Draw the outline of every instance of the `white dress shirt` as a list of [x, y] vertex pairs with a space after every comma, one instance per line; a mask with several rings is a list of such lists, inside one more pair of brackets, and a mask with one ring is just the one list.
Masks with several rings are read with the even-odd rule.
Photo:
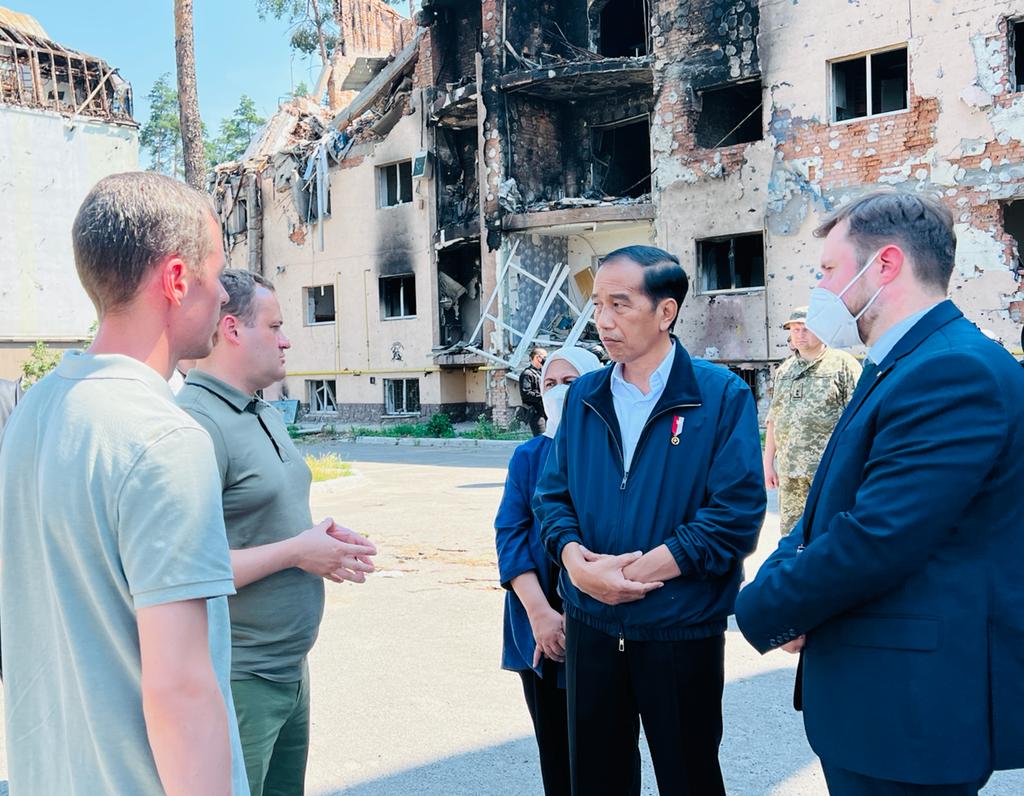
[[649, 378], [649, 391], [646, 395], [638, 388], [624, 379], [622, 374], [623, 366], [620, 362], [614, 366], [611, 377], [611, 390], [614, 408], [619, 425], [623, 447], [625, 473], [629, 472], [633, 456], [643, 428], [655, 406], [663, 393], [673, 366], [676, 351], [674, 342], [666, 356]]

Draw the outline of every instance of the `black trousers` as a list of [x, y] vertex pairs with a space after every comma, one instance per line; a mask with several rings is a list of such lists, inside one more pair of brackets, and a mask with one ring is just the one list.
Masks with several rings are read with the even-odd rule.
[[830, 765], [823, 760], [822, 765], [830, 796], [976, 796], [987, 781], [988, 777], [979, 782], [943, 785], [923, 785], [884, 780], [874, 778]]
[[573, 796], [634, 796], [640, 792], [639, 728], [642, 720], [653, 761], [659, 792], [665, 796], [726, 796], [718, 756], [722, 735], [722, 695], [724, 683], [724, 634], [693, 641], [661, 642], [625, 641], [620, 652], [620, 640], [566, 617], [569, 742]]
[[536, 436], [542, 435], [545, 431], [546, 425], [546, 418], [542, 410], [532, 406], [523, 405], [523, 416], [533, 435]]
[[569, 758], [566, 691], [557, 686], [557, 665], [545, 659], [542, 679], [532, 671], [519, 672], [523, 685], [524, 694], [533, 724], [538, 747], [545, 796], [570, 796]]

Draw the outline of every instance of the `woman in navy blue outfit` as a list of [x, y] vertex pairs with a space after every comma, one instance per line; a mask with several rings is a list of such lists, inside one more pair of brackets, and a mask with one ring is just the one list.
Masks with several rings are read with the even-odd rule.
[[542, 777], [546, 796], [570, 796], [568, 738], [564, 670], [565, 638], [561, 601], [557, 594], [557, 567], [547, 554], [539, 539], [540, 528], [531, 508], [534, 491], [558, 425], [569, 384], [579, 376], [601, 367], [598, 357], [582, 348], [568, 347], [551, 354], [544, 363], [541, 375], [541, 392], [548, 420], [545, 433], [518, 446], [510, 459], [505, 489], [495, 522], [499, 571], [502, 584], [507, 590], [504, 611], [504, 637], [502, 667], [520, 674], [539, 749]]

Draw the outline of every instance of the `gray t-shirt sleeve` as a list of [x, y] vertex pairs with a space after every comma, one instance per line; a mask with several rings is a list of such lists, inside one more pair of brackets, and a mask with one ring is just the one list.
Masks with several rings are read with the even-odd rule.
[[219, 474], [210, 437], [201, 429], [183, 427], [167, 433], [147, 448], [126, 476], [117, 499], [117, 529], [120, 557], [136, 610], [166, 603], [234, 594], [233, 577], [223, 517]]

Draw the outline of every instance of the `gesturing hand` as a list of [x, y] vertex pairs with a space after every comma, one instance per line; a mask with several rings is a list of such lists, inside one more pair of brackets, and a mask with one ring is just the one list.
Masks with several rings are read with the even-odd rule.
[[376, 554], [376, 547], [362, 536], [346, 529], [340, 528], [329, 518], [294, 537], [296, 567], [338, 583], [347, 580], [360, 583], [365, 582], [365, 573], [375, 571], [370, 557]]
[[572, 583], [583, 592], [603, 603], [613, 605], [631, 602], [641, 599], [649, 592], [663, 586], [663, 582], [657, 581], [642, 583], [627, 580], [623, 574], [623, 568], [640, 558], [642, 554], [638, 552], [628, 553], [614, 556], [594, 553], [577, 543], [571, 541], [563, 550], [563, 561]]
[[565, 639], [564, 616], [560, 613], [548, 607], [529, 617], [531, 627], [536, 643], [532, 666], [536, 667], [544, 656], [556, 662], [565, 662]]

